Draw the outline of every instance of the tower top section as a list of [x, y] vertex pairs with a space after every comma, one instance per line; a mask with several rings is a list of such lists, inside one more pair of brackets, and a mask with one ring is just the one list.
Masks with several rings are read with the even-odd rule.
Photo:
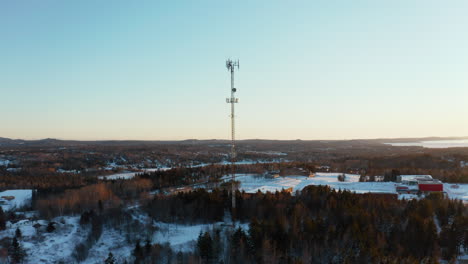
[[235, 61], [234, 61], [230, 59], [226, 60], [226, 68], [231, 71], [233, 71], [236, 66], [239, 70], [239, 60]]

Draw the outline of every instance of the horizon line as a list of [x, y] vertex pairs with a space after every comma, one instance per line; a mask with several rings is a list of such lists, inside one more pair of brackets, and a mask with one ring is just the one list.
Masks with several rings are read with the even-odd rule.
[[[221, 139], [217, 138], [207, 139], [198, 139], [194, 138], [180, 139], [75, 139], [53, 138], [41, 138], [33, 139], [16, 138], [0, 137], [2, 139], [17, 141], [44, 141], [48, 140], [65, 141], [90, 142], [103, 142], [107, 141], [130, 142], [172, 142], [195, 141], [231, 141], [231, 139]], [[421, 137], [393, 137], [385, 138], [387, 137], [377, 138], [355, 138], [333, 139], [279, 139], [257, 138], [238, 139], [235, 141], [252, 141], [256, 140], [261, 141], [348, 141], [371, 140], [402, 140], [417, 139], [421, 140], [428, 139], [468, 139], [468, 136], [425, 136]]]

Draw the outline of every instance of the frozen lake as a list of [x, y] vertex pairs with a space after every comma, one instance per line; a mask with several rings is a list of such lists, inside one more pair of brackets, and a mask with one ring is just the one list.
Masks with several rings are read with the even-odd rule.
[[384, 143], [394, 146], [418, 146], [428, 148], [441, 148], [462, 147], [468, 147], [468, 139], [459, 139], [457, 140], [445, 140], [425, 141], [412, 142], [396, 143]]

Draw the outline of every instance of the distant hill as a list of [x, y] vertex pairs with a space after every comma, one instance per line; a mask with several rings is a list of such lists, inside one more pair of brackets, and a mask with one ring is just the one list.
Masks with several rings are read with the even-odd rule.
[[[163, 141], [153, 140], [101, 140], [91, 141], [69, 140], [63, 140], [51, 138], [36, 140], [13, 139], [0, 137], [0, 147], [16, 147], [20, 146], [29, 147], [50, 147], [73, 146], [98, 145], [107, 146], [128, 146], [151, 145], [179, 144], [188, 145], [224, 144], [229, 144], [231, 140], [221, 139], [197, 140], [198, 139], [176, 140], [169, 140]], [[341, 140], [282, 140], [260, 139], [253, 139], [237, 140], [238, 144], [297, 144], [312, 143], [321, 145], [323, 144], [332, 143], [336, 144], [349, 143], [360, 144], [358, 143], [371, 144], [398, 143], [443, 140], [451, 140], [468, 139], [468, 137], [426, 137], [422, 138], [413, 138], [363, 139]]]
[[24, 144], [25, 140], [16, 139], [12, 139], [0, 137], [0, 146], [15, 146], [19, 145]]

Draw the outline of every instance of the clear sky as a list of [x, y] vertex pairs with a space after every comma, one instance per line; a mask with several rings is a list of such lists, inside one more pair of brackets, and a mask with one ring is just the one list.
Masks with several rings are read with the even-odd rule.
[[0, 2], [0, 137], [35, 139], [47, 137], [65, 139], [195, 139], [229, 138], [229, 106], [224, 99], [230, 95], [230, 76], [224, 65], [227, 58], [240, 59], [240, 69], [236, 76], [238, 103], [237, 134], [239, 138], [290, 139], [334, 139], [438, 136], [468, 136], [468, 1], [413, 0], [325, 1], [240, 0], [236, 1], [116, 1], [15, 0]]

